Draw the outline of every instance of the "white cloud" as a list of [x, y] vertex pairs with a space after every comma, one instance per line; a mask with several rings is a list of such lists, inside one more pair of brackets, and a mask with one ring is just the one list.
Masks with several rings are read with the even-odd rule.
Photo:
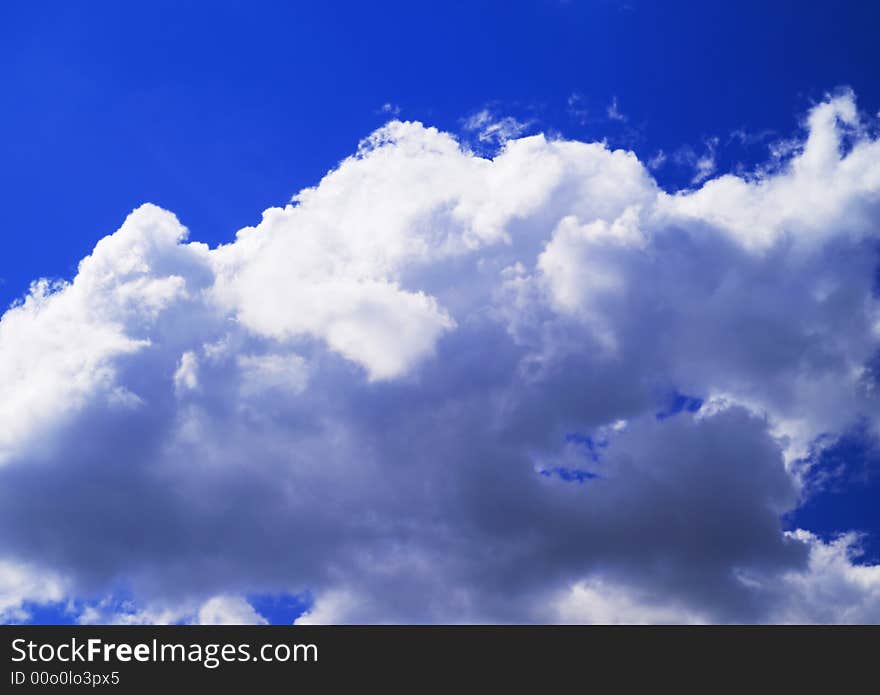
[[193, 617], [194, 607], [180, 604], [170, 605], [160, 602], [153, 603], [145, 606], [138, 606], [131, 601], [117, 602], [108, 598], [79, 607], [73, 606], [71, 610], [78, 608], [76, 623], [83, 625], [169, 625], [194, 622]]
[[[849, 533], [827, 543], [807, 531], [797, 530], [788, 535], [809, 546], [809, 560], [806, 568], [768, 579], [741, 575], [739, 580], [773, 596], [773, 604], [764, 618], [766, 622], [785, 624], [860, 624], [880, 622], [880, 566], [855, 564], [859, 556], [857, 535]], [[550, 602], [548, 613], [539, 615], [541, 620], [550, 622], [600, 624], [696, 624], [708, 622], [707, 616], [695, 612], [684, 603], [669, 601], [667, 597], [652, 595], [650, 590], [629, 590], [625, 581], [610, 581], [600, 576], [573, 585]]]
[[[697, 190], [666, 194], [634, 154], [606, 146], [531, 136], [480, 113], [473, 127], [501, 144], [491, 160], [462, 149], [454, 137], [418, 123], [391, 121], [334, 170], [219, 249], [186, 242], [187, 231], [172, 214], [149, 204], [134, 211], [117, 232], [100, 241], [69, 284], [37, 283], [23, 302], [0, 318], [0, 549], [13, 565], [64, 578], [63, 590], [44, 589], [32, 572], [10, 583], [6, 610], [62, 594], [85, 600], [81, 621], [260, 620], [241, 595], [313, 591], [317, 601], [304, 621], [455, 621], [588, 620], [611, 622], [875, 619], [876, 568], [854, 565], [843, 541], [830, 544], [781, 530], [780, 515], [796, 507], [803, 492], [797, 460], [820, 433], [841, 433], [863, 418], [875, 432], [878, 412], [873, 364], [880, 324], [874, 286], [880, 187], [880, 144], [862, 131], [851, 93], [817, 104], [808, 119], [806, 139], [775, 167], [746, 176], [710, 176]], [[705, 398], [707, 407], [658, 421], [656, 416], [674, 391]], [[131, 605], [104, 599], [119, 584], [132, 588]], [[560, 471], [589, 471], [586, 482], [567, 482]]]
[[198, 358], [195, 352], [191, 351], [185, 351], [181, 357], [179, 365], [173, 377], [175, 388], [180, 392], [197, 388], [198, 384]]
[[62, 601], [68, 589], [64, 580], [50, 570], [6, 559], [0, 561], [0, 622], [26, 622], [30, 616], [26, 603], [43, 604]]
[[198, 618], [199, 624], [206, 625], [252, 625], [267, 624], [266, 619], [257, 613], [254, 609], [245, 599], [235, 596], [222, 595], [213, 597], [204, 603], [199, 609]]
[[589, 112], [585, 105], [585, 98], [580, 94], [576, 92], [569, 95], [567, 100], [568, 112], [569, 116], [578, 123], [582, 125], [586, 124], [588, 120]]
[[114, 234], [99, 241], [92, 254], [81, 262], [76, 278], [70, 284], [36, 281], [22, 303], [6, 312], [0, 320], [0, 380], [5, 396], [0, 404], [0, 464], [31, 436], [56, 424], [97, 395], [119, 398], [125, 394], [114, 388], [113, 360], [142, 351], [151, 344], [150, 334], [159, 315], [170, 305], [181, 307], [189, 296], [187, 283], [196, 284], [206, 278], [207, 247], [198, 244], [180, 245], [187, 233], [172, 214], [146, 204]]
[[714, 151], [710, 149], [707, 153], [699, 157], [694, 164], [696, 171], [692, 179], [692, 183], [699, 183], [705, 180], [714, 173], [717, 167], [715, 159], [715, 155]]
[[617, 624], [698, 624], [707, 622], [705, 618], [690, 611], [686, 606], [664, 605], [661, 598], [659, 605], [652, 602], [651, 598], [627, 591], [620, 583], [607, 581], [600, 578], [593, 578], [587, 581], [576, 583], [552, 602], [549, 614], [541, 616], [542, 620], [547, 622], [577, 624], [600, 624], [604, 625]]
[[646, 163], [648, 169], [652, 171], [656, 170], [660, 168], [666, 163], [667, 157], [664, 151], [661, 149], [656, 152]]
[[220, 594], [206, 599], [200, 604], [190, 599], [173, 602], [159, 599], [140, 606], [130, 600], [119, 602], [110, 597], [80, 606], [71, 606], [70, 610], [76, 614], [76, 619], [79, 624], [104, 625], [192, 624], [209, 625], [252, 625], [267, 624], [267, 620], [257, 612], [244, 597], [228, 594]]
[[880, 566], [856, 564], [859, 555], [857, 534], [845, 534], [832, 541], [824, 542], [809, 532], [799, 530], [790, 534], [810, 547], [809, 566], [805, 571], [788, 573], [783, 579], [781, 586], [775, 587], [779, 592], [779, 600], [771, 615], [772, 620], [783, 623], [851, 623], [859, 624], [880, 622]]
[[[318, 602], [294, 621], [296, 625], [327, 625], [347, 623], [357, 623], [357, 617], [361, 606], [357, 597], [344, 590], [324, 592], [320, 597]], [[368, 618], [365, 623], [370, 623]]]
[[304, 360], [296, 354], [280, 355], [268, 354], [270, 355], [243, 355], [238, 358], [238, 364], [242, 374], [242, 394], [246, 396], [258, 395], [269, 389], [278, 389], [283, 392], [292, 393], [300, 393], [306, 388], [308, 375], [308, 367]]
[[464, 120], [464, 130], [476, 132], [478, 139], [482, 142], [491, 142], [502, 144], [523, 134], [531, 124], [527, 122], [521, 122], [511, 116], [497, 117], [489, 109], [483, 109]]
[[616, 121], [625, 122], [628, 118], [620, 111], [617, 97], [615, 95], [606, 110], [607, 117], [611, 120]]
[[[694, 172], [691, 183], [695, 185], [702, 183], [715, 173], [717, 168], [716, 158], [719, 140], [716, 136], [706, 140], [704, 144], [704, 152], [698, 153], [690, 146], [681, 147], [675, 154], [675, 161], [679, 164], [692, 168]], [[649, 168], [656, 168], [666, 160], [664, 156], [657, 165]]]

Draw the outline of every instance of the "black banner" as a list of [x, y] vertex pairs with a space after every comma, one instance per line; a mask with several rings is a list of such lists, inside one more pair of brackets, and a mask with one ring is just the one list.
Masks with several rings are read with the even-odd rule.
[[875, 682], [874, 647], [880, 637], [878, 628], [732, 627], [415, 627], [411, 626], [293, 627], [122, 627], [2, 626], [5, 666], [0, 692], [67, 691], [120, 693], [219, 689], [246, 692], [280, 689], [351, 687], [416, 692], [439, 688], [469, 692], [479, 683], [545, 692], [577, 690], [648, 688], [688, 685], [708, 689], [735, 687], [764, 690], [770, 683], [784, 687], [829, 687], [834, 691]]

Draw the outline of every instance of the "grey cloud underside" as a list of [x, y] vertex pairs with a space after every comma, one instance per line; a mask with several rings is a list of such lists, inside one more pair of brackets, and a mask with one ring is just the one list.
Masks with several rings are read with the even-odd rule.
[[[880, 212], [880, 146], [864, 132], [845, 156], [838, 151], [840, 131], [861, 128], [849, 94], [815, 107], [802, 150], [785, 168], [750, 181], [723, 176], [680, 196], [663, 194], [633, 155], [593, 145], [529, 138], [509, 141], [493, 161], [462, 151], [451, 137], [416, 124], [391, 123], [291, 207], [266, 212], [260, 227], [241, 231], [235, 243], [212, 250], [182, 241], [184, 231], [172, 215], [150, 206], [139, 209], [83, 263], [73, 283], [53, 291], [39, 287], [0, 323], [0, 378], [14, 395], [0, 413], [0, 556], [12, 565], [59, 577], [68, 595], [97, 601], [124, 585], [142, 606], [195, 606], [213, 596], [312, 591], [315, 621], [653, 621], [878, 620], [879, 568], [852, 565], [849, 539], [830, 545], [806, 533], [784, 534], [779, 519], [800, 501], [804, 453], [815, 438], [865, 419], [873, 429], [878, 407], [870, 362], [877, 349], [875, 224]], [[675, 390], [707, 399], [700, 412], [655, 418]], [[571, 433], [608, 442], [595, 461]], [[590, 472], [582, 484], [551, 474], [558, 467]]]
[[[735, 409], [703, 423], [679, 417], [666, 424], [647, 420], [623, 434], [600, 467], [604, 477], [584, 487], [537, 476], [521, 432], [502, 422], [489, 431], [484, 420], [507, 385], [483, 378], [467, 396], [458, 385], [473, 375], [436, 370], [432, 395], [426, 399], [423, 385], [389, 386], [350, 392], [326, 410], [320, 423], [302, 405], [281, 398], [248, 417], [236, 412], [210, 412], [212, 441], [161, 451], [175, 425], [171, 409], [149, 421], [140, 414], [114, 415], [100, 409], [82, 417], [76, 431], [62, 435], [49, 463], [10, 466], [5, 470], [0, 517], [3, 527], [18, 529], [5, 543], [16, 557], [50, 565], [76, 577], [84, 591], [99, 592], [123, 569], [139, 590], [165, 597], [181, 590], [212, 594], [232, 588], [254, 591], [303, 590], [350, 577], [379, 594], [373, 620], [522, 619], [539, 594], [598, 568], [649, 583], [652, 588], [717, 608], [721, 618], [755, 614], [755, 600], [730, 574], [732, 565], [768, 571], [804, 563], [805, 550], [780, 535], [778, 513], [794, 503], [797, 492], [782, 466], [780, 452], [758, 419]], [[552, 397], [584, 398], [585, 383], [573, 382], [567, 394], [554, 385]], [[465, 588], [467, 606], [456, 606], [451, 595]], [[356, 428], [340, 426], [364, 411]], [[535, 441], [533, 452], [557, 453]], [[540, 424], [553, 430], [553, 416]]]

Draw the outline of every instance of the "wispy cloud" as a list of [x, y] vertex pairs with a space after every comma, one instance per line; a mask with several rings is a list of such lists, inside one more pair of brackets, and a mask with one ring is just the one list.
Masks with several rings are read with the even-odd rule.
[[607, 117], [613, 121], [627, 122], [627, 117], [620, 111], [617, 97], [615, 95], [606, 110]]
[[486, 108], [464, 119], [464, 129], [475, 133], [481, 142], [501, 144], [522, 134], [529, 128], [531, 122], [522, 122], [511, 116], [498, 117]]

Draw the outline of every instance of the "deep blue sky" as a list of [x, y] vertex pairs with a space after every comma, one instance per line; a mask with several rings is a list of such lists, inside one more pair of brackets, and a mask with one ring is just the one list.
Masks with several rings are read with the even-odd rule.
[[[0, 5], [0, 170], [2, 254], [0, 258], [0, 305], [7, 306], [38, 276], [72, 277], [77, 263], [102, 236], [115, 230], [129, 211], [146, 200], [173, 210], [191, 230], [192, 238], [214, 244], [231, 240], [236, 229], [257, 222], [262, 209], [283, 203], [355, 149], [358, 140], [389, 118], [380, 108], [387, 102], [400, 108], [400, 116], [460, 132], [463, 118], [485, 107], [535, 123], [533, 128], [630, 147], [645, 161], [661, 149], [670, 154], [690, 146], [697, 153], [716, 136], [720, 169], [764, 159], [768, 139], [792, 135], [804, 111], [827, 91], [846, 85], [855, 89], [861, 109], [875, 115], [880, 107], [877, 48], [880, 31], [880, 2], [700, 2], [629, 0], [550, 0], [442, 2], [153, 2], [7, 2]], [[839, 490], [802, 512], [812, 528], [832, 532], [843, 509], [846, 528], [857, 524], [880, 530], [873, 503], [875, 484], [862, 476], [851, 496]], [[692, 172], [671, 160], [656, 176], [670, 189], [686, 184]], [[609, 119], [605, 110], [615, 97], [626, 122]], [[852, 460], [864, 458], [855, 445], [838, 453]], [[755, 137], [749, 145], [730, 136], [738, 129]]]

